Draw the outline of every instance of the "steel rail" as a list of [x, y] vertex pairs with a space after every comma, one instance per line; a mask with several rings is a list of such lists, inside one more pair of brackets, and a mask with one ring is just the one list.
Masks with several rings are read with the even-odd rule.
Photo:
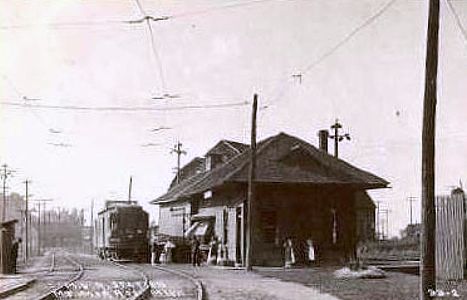
[[[70, 279], [65, 283], [51, 290], [35, 299], [40, 300], [59, 299], [59, 294], [64, 290], [72, 283], [77, 281], [81, 278], [84, 273], [84, 269], [83, 265], [67, 256], [63, 257], [72, 264], [78, 267], [78, 272]], [[53, 253], [53, 264], [50, 271], [48, 272], [52, 272], [55, 267], [55, 253]]]
[[110, 262], [116, 266], [120, 267], [120, 268], [129, 270], [143, 277], [143, 289], [130, 298], [130, 300], [136, 300], [145, 299], [149, 296], [151, 291], [151, 287], [149, 283], [149, 279], [147, 275], [144, 272], [137, 268], [122, 264], [112, 260], [108, 260]]

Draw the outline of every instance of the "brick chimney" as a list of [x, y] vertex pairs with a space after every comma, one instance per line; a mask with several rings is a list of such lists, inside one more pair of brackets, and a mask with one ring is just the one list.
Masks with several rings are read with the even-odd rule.
[[327, 153], [328, 151], [328, 145], [329, 131], [327, 130], [321, 130], [318, 132], [319, 140], [319, 149]]

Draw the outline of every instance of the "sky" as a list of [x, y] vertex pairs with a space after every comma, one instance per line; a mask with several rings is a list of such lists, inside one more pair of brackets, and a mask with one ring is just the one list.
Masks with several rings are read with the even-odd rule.
[[[96, 210], [102, 207], [105, 199], [127, 199], [129, 177], [133, 176], [132, 198], [149, 211], [153, 220], [158, 219], [155, 207], [147, 203], [167, 191], [177, 159], [169, 150], [179, 140], [188, 154], [182, 156], [182, 164], [202, 155], [221, 138], [249, 143], [251, 108], [250, 104], [254, 93], [259, 95], [258, 135], [260, 140], [283, 131], [318, 145], [317, 130], [328, 129], [337, 117], [352, 140], [340, 143], [339, 154], [342, 159], [388, 180], [391, 188], [371, 192], [372, 198], [389, 211], [389, 234], [396, 235], [409, 221], [409, 196], [417, 197], [414, 207], [414, 220], [420, 221], [421, 169], [421, 134], [427, 18], [428, 12], [427, 1], [407, 0], [240, 0], [218, 1], [199, 0], [183, 1], [174, 0], [148, 1], [121, 0], [83, 1], [74, 0], [18, 1], [0, 1], [0, 163], [6, 163], [16, 171], [8, 183], [11, 189], [24, 194], [24, 179], [30, 178], [32, 198], [53, 198], [52, 206], [85, 208], [88, 214], [92, 199]], [[467, 184], [467, 134], [463, 129], [467, 115], [467, 85], [463, 79], [467, 78], [467, 0], [450, 1], [453, 11], [446, 1], [441, 1], [440, 58], [439, 63], [436, 168], [436, 194], [446, 194], [461, 181]], [[139, 21], [145, 14], [168, 19], [151, 22], [152, 36], [146, 23]], [[159, 99], [165, 93], [176, 97]], [[293, 74], [303, 74], [300, 82]], [[162, 127], [171, 129], [150, 131]]]

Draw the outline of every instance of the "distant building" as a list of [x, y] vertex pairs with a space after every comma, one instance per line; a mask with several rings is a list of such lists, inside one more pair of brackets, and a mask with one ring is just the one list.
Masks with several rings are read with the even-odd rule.
[[[298, 261], [305, 259], [304, 245], [306, 240], [311, 238], [317, 247], [320, 260], [331, 262], [340, 261], [354, 256], [357, 241], [374, 238], [374, 204], [365, 190], [387, 187], [388, 182], [332, 156], [327, 153], [327, 141], [320, 141], [323, 151], [302, 140], [284, 133], [280, 133], [258, 143], [257, 151], [256, 194], [254, 215], [253, 250], [253, 264], [258, 265], [283, 265], [283, 243], [288, 237], [294, 241]], [[244, 235], [245, 230], [244, 207], [247, 198], [249, 166], [249, 145], [226, 141], [221, 141], [208, 151], [205, 158], [205, 170], [184, 178], [177, 184], [173, 184], [167, 193], [150, 202], [159, 206], [159, 233], [171, 236], [196, 235], [206, 243], [215, 235], [227, 245], [228, 259], [242, 264], [245, 252]]]

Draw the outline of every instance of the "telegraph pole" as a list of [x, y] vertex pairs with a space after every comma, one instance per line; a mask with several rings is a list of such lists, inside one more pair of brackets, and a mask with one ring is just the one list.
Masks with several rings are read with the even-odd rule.
[[6, 197], [6, 182], [7, 180], [11, 175], [13, 171], [9, 169], [7, 164], [3, 164], [1, 167], [1, 174], [0, 176], [2, 180], [3, 193], [3, 197], [2, 216], [2, 222], [5, 222], [6, 220], [6, 202], [7, 204]]
[[[41, 244], [42, 232], [41, 232], [43, 229], [45, 234], [45, 216], [46, 202], [54, 201], [51, 199], [36, 199], [38, 200], [34, 200], [38, 206], [38, 255], [41, 255], [41, 248], [42, 242]], [[43, 218], [41, 218], [41, 203], [43, 206]], [[41, 221], [42, 223], [43, 226], [41, 226]]]
[[413, 225], [413, 202], [417, 201], [416, 200], [416, 197], [410, 196], [407, 199], [407, 200], [409, 203], [410, 222], [410, 225]]
[[90, 218], [90, 246], [91, 248], [90, 251], [92, 255], [94, 248], [94, 212], [93, 214], [94, 206], [94, 199], [91, 200]]
[[176, 182], [177, 184], [180, 183], [180, 172], [181, 168], [180, 166], [181, 160], [181, 156], [182, 154], [186, 155], [187, 154], [186, 151], [182, 150], [182, 143], [181, 143], [178, 141], [171, 150], [170, 152], [171, 154], [174, 153], [177, 155], [177, 159], [176, 176]]
[[381, 201], [376, 201], [376, 216], [375, 220], [376, 226], [376, 234], [378, 241], [380, 238], [380, 222], [379, 218], [380, 214], [380, 205]]
[[248, 191], [247, 204], [245, 208], [247, 208], [246, 237], [246, 241], [245, 266], [247, 271], [252, 271], [252, 263], [254, 228], [253, 220], [254, 220], [253, 216], [255, 209], [255, 195], [256, 160], [256, 128], [257, 106], [257, 94], [254, 94], [252, 110], [251, 142], [250, 159], [250, 165], [248, 187]]
[[422, 196], [421, 200], [422, 208], [422, 230], [421, 253], [421, 261], [420, 300], [427, 300], [431, 298], [429, 292], [431, 290], [436, 290], [435, 248], [435, 241], [436, 237], [435, 230], [436, 226], [435, 205], [435, 130], [437, 90], [438, 52], [439, 13], [440, 5], [439, 0], [429, 0], [429, 8], [425, 73], [425, 85], [423, 111], [422, 152]]
[[339, 134], [339, 130], [342, 129], [342, 125], [339, 122], [337, 118], [335, 122], [330, 128], [334, 130], [334, 135], [329, 136], [329, 138], [334, 139], [334, 155], [337, 159], [338, 157], [338, 152], [339, 142], [343, 141], [344, 139], [349, 140], [350, 140], [350, 136], [348, 133], [341, 135]]
[[384, 240], [389, 238], [389, 214], [390, 210], [388, 209], [381, 209], [380, 212], [382, 216], [381, 218], [382, 220], [381, 225], [382, 223], [382, 239]]
[[29, 255], [29, 192], [28, 188], [29, 186], [30, 180], [27, 179], [24, 181], [25, 185], [25, 224], [26, 222], [25, 230], [25, 259], [27, 262]]
[[37, 223], [38, 223], [37, 246], [37, 255], [40, 256], [41, 254], [41, 207], [40, 202], [35, 204], [38, 206], [38, 219]]

